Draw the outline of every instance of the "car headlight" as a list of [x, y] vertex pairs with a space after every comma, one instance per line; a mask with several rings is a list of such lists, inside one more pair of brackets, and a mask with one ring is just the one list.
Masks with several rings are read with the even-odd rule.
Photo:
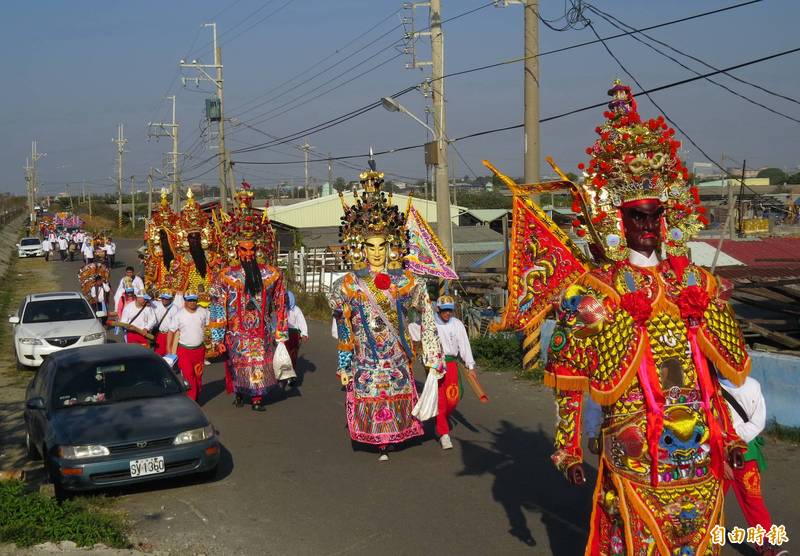
[[209, 424], [207, 426], [182, 432], [176, 436], [173, 442], [174, 445], [181, 445], [200, 441], [214, 437], [214, 431], [213, 426]]
[[105, 337], [105, 333], [103, 332], [97, 332], [99, 333], [95, 333], [84, 336], [84, 342], [89, 342], [98, 340]]
[[61, 458], [73, 460], [74, 459], [79, 459], [90, 458], [109, 455], [110, 453], [107, 447], [100, 445], [79, 445], [75, 446], [61, 446], [58, 453]]
[[36, 338], [20, 338], [19, 341], [21, 344], [32, 345], [42, 345], [42, 341], [40, 339]]

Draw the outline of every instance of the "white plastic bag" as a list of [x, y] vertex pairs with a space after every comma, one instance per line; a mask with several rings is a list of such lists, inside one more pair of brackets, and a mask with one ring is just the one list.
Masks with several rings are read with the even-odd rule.
[[273, 367], [277, 381], [292, 379], [297, 376], [293, 367], [290, 356], [284, 342], [278, 342], [275, 351], [273, 358]]
[[422, 422], [438, 415], [438, 381], [434, 371], [428, 370], [427, 376], [422, 393], [418, 401], [412, 410], [412, 415]]

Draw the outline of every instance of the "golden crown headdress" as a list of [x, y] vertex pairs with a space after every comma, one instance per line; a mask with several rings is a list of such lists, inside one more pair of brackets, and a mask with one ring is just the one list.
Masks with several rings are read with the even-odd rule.
[[222, 214], [222, 223], [220, 229], [227, 252], [229, 260], [235, 258], [236, 244], [245, 241], [251, 241], [255, 243], [257, 257], [260, 261], [273, 264], [276, 254], [276, 241], [273, 228], [267, 214], [268, 209], [266, 205], [263, 210], [259, 211], [253, 207], [253, 201], [254, 195], [248, 182], [242, 181], [242, 187], [235, 195], [235, 202], [231, 215]]
[[586, 151], [591, 157], [587, 167], [582, 163], [577, 166], [584, 174], [583, 184], [573, 185], [573, 211], [582, 215], [573, 222], [578, 235], [586, 235], [603, 250], [606, 256], [613, 260], [625, 260], [628, 255], [621, 213], [623, 205], [649, 200], [657, 200], [665, 206], [665, 214], [662, 220], [662, 235], [669, 254], [682, 255], [687, 253], [686, 242], [707, 223], [696, 189], [687, 185], [688, 171], [677, 154], [681, 143], [674, 138], [675, 131], [666, 124], [663, 116], [642, 121], [630, 87], [616, 80], [608, 93], [612, 98], [604, 115], [607, 121], [594, 129], [599, 137]]
[[343, 192], [339, 193], [344, 211], [341, 222], [339, 235], [345, 261], [349, 263], [357, 270], [365, 267], [364, 243], [368, 238], [378, 236], [385, 238], [388, 245], [387, 254], [389, 268], [402, 268], [402, 260], [407, 252], [408, 234], [406, 227], [406, 216], [392, 201], [392, 193], [387, 195], [381, 191], [384, 180], [384, 174], [376, 170], [375, 161], [370, 157], [368, 170], [360, 174], [360, 183], [363, 189], [360, 195], [354, 190], [354, 204], [349, 206], [344, 199]]
[[208, 216], [202, 209], [195, 199], [191, 189], [187, 189], [186, 196], [186, 202], [178, 217], [175, 234], [176, 238], [176, 248], [181, 251], [188, 251], [189, 247], [189, 235], [195, 233], [200, 234], [201, 246], [206, 249], [215, 242], [214, 233], [214, 229]]

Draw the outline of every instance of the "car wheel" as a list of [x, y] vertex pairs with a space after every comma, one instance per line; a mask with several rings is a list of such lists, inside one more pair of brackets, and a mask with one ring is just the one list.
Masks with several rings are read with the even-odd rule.
[[15, 359], [16, 367], [17, 371], [22, 372], [28, 371], [29, 367], [20, 362], [18, 355]]
[[36, 448], [32, 442], [29, 434], [26, 430], [25, 444], [26, 442], [26, 450], [28, 458], [35, 460], [37, 460], [41, 457]]
[[[49, 461], [44, 457], [43, 465], [46, 479], [53, 487], [54, 498], [59, 502], [69, 498], [69, 494], [62, 486], [57, 472]], [[47, 454], [47, 446], [42, 446], [43, 454]]]
[[214, 467], [208, 470], [199, 473], [198, 476], [204, 481], [212, 481], [216, 477], [218, 469], [218, 465], [215, 465]]

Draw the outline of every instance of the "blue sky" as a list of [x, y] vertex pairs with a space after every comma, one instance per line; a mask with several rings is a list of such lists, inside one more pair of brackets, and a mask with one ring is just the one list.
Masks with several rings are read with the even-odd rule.
[[[429, 73], [405, 68], [408, 56], [388, 60], [398, 52], [391, 46], [402, 38], [402, 29], [391, 30], [404, 14], [399, 0], [263, 0], [179, 1], [64, 0], [6, 3], [0, 46], [10, 56], [4, 65], [0, 127], [0, 191], [23, 192], [24, 162], [34, 138], [47, 156], [39, 162], [43, 193], [62, 191], [68, 182], [75, 192], [85, 177], [95, 192], [112, 191], [117, 123], [124, 123], [128, 141], [124, 175], [142, 182], [150, 166], [160, 167], [170, 141], [147, 141], [147, 122], [169, 119], [169, 103], [161, 98], [168, 93], [177, 93], [182, 149], [193, 156], [184, 162], [185, 177], [217, 182], [213, 162], [197, 166], [216, 152], [198, 139], [204, 100], [210, 88], [181, 87], [177, 62], [183, 57], [211, 62], [210, 31], [200, 24], [215, 19], [221, 36], [225, 79], [226, 115], [280, 137], [338, 116], [423, 80]], [[700, 81], [654, 94], [656, 101], [713, 157], [747, 158], [748, 166], [774, 165], [797, 171], [800, 125], [756, 107], [707, 82]], [[787, 0], [767, 1], [652, 31], [651, 35], [721, 68], [800, 45], [796, 32], [800, 4]], [[446, 83], [448, 136], [453, 137], [522, 122], [522, 63], [451, 78]], [[599, 44], [541, 57], [541, 117], [607, 100], [605, 93], [614, 77], [629, 81]], [[522, 7], [513, 5], [505, 8], [487, 7], [445, 25], [445, 70], [451, 72], [505, 60], [522, 55]], [[356, 154], [425, 142], [425, 130], [408, 117], [378, 109], [307, 138], [321, 156]], [[513, 176], [522, 173], [522, 131], [516, 130], [459, 142], [456, 146], [472, 170], [451, 150], [450, 159], [458, 176], [486, 173], [479, 161], [486, 157]], [[574, 170], [602, 117], [601, 108], [541, 125], [542, 155], [551, 155], [566, 170]], [[619, 2], [598, 2], [598, 6], [634, 27], [650, 25], [737, 3], [732, 1]], [[693, 75], [626, 36], [607, 43], [645, 87], [654, 87]], [[800, 98], [800, 53], [736, 71], [736, 75], [791, 97]], [[302, 164], [258, 166], [239, 163], [235, 173], [258, 185], [284, 180], [303, 181]], [[421, 149], [380, 157], [377, 164], [389, 173], [417, 178], [426, 176]], [[800, 105], [774, 97], [721, 76], [719, 80], [762, 103], [800, 119]], [[590, 29], [556, 32], [541, 26], [541, 51], [594, 39]], [[296, 161], [303, 155], [289, 144], [275, 150], [233, 155], [236, 161]], [[267, 137], [243, 126], [228, 125], [231, 150], [266, 141]], [[483, 5], [489, 0], [442, 0], [444, 19]], [[426, 99], [414, 90], [399, 99], [410, 110], [423, 117]], [[563, 1], [542, 1], [542, 14], [549, 20], [563, 14]], [[602, 37], [618, 32], [597, 16], [588, 14]], [[350, 54], [351, 58], [303, 85], [296, 84]], [[704, 161], [702, 155], [685, 141], [687, 162]], [[337, 164], [334, 174], [353, 180], [357, 171]], [[326, 164], [311, 164], [311, 175], [326, 180]], [[638, 99], [643, 116], [657, 115], [646, 98]], [[341, 83], [346, 84], [308, 103], [302, 101]], [[422, 59], [430, 55], [426, 38], [417, 45]], [[274, 88], [299, 73], [294, 87]], [[424, 25], [428, 12], [417, 9], [418, 26]], [[245, 113], [258, 97], [267, 104]], [[383, 62], [381, 66], [356, 80], [355, 75]], [[305, 71], [329, 55], [327, 62]], [[349, 161], [363, 167], [364, 159]]]

